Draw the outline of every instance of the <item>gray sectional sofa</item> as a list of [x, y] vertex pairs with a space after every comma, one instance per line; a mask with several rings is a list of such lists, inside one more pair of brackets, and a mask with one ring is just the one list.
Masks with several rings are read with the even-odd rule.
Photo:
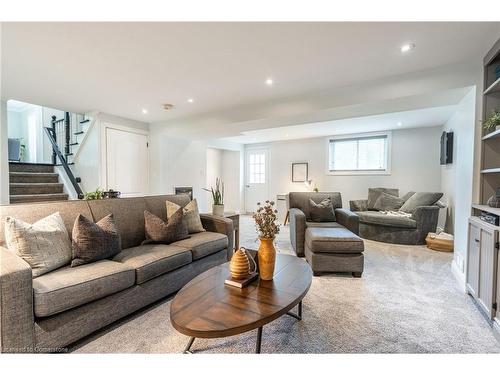
[[[187, 195], [165, 195], [139, 198], [127, 198], [92, 201], [76, 201], [0, 206], [0, 281], [1, 293], [0, 310], [1, 352], [45, 352], [64, 351], [69, 344], [141, 308], [177, 291], [195, 276], [206, 270], [229, 260], [233, 249], [233, 225], [231, 220], [211, 215], [200, 215], [206, 232], [191, 234], [189, 238], [169, 245], [157, 244], [140, 245], [145, 238], [144, 219], [144, 209], [160, 217], [166, 217], [166, 199], [184, 207], [190, 201]], [[58, 211], [63, 218], [70, 237], [75, 219], [79, 213], [96, 222], [112, 212], [121, 233], [123, 251], [113, 258], [75, 267], [66, 266], [34, 278], [30, 266], [22, 259], [5, 248], [4, 221], [7, 215], [32, 223]]]
[[[290, 238], [293, 248], [298, 256], [306, 258], [316, 276], [330, 272], [350, 272], [356, 277], [361, 277], [364, 267], [364, 242], [358, 235], [358, 216], [346, 209], [342, 209], [341, 193], [335, 192], [324, 192], [319, 193], [311, 192], [290, 192], [289, 197]], [[310, 211], [310, 199], [317, 203], [329, 196], [335, 213], [335, 221], [323, 222], [312, 221]]]

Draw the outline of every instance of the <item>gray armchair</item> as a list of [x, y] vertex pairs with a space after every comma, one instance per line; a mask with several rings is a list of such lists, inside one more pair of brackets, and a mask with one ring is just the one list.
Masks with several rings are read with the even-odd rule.
[[436, 231], [439, 214], [439, 209], [443, 207], [442, 203], [438, 201], [435, 205], [417, 207], [409, 217], [391, 216], [375, 210], [369, 210], [368, 205], [368, 200], [350, 200], [350, 210], [359, 216], [359, 235], [363, 238], [377, 241], [397, 244], [414, 245], [425, 244], [425, 240], [428, 233]]

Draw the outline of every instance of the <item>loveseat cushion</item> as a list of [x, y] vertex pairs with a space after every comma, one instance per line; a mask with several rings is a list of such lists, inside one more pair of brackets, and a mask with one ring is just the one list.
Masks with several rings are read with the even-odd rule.
[[222, 250], [227, 249], [228, 243], [228, 237], [224, 234], [206, 231], [207, 232], [203, 232], [192, 234], [190, 238], [175, 242], [170, 245], [184, 248], [190, 250], [192, 253], [192, 259], [196, 260], [217, 252]]
[[336, 228], [310, 228], [312, 227], [306, 229], [305, 238], [306, 247], [314, 253], [360, 253], [364, 251], [364, 244], [362, 239], [344, 227]]
[[368, 191], [368, 195], [367, 206], [368, 210], [376, 210], [375, 205], [376, 201], [380, 198], [381, 193], [384, 193], [398, 197], [399, 195], [399, 189], [383, 188], [369, 188]]
[[366, 211], [362, 212], [355, 212], [359, 217], [359, 221], [360, 223], [376, 225], [395, 227], [401, 228], [405, 228], [416, 229], [417, 225], [415, 220], [411, 219], [411, 217], [395, 216], [391, 216], [380, 212], [372, 211]]
[[33, 279], [34, 301], [34, 310], [35, 316], [40, 317], [50, 316], [58, 313], [107, 296], [125, 289], [134, 285], [135, 281], [135, 271], [131, 266], [108, 260], [102, 260], [96, 262], [71, 268], [70, 266], [64, 267], [48, 273]]
[[136, 284], [141, 284], [158, 276], [168, 272], [172, 271], [192, 262], [192, 255], [190, 250], [184, 248], [162, 244], [148, 244], [126, 249], [113, 258], [114, 261], [119, 262], [131, 268], [135, 269], [136, 279]]

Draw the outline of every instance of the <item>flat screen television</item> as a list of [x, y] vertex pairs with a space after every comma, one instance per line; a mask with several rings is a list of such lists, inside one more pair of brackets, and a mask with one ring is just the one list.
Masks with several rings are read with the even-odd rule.
[[453, 163], [453, 132], [445, 132], [447, 131], [443, 132], [441, 136], [440, 149], [440, 164], [443, 165], [449, 164]]

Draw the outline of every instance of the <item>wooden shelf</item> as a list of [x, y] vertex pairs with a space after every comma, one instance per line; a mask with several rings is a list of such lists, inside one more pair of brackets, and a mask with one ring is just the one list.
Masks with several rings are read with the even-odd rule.
[[490, 169], [485, 169], [481, 170], [481, 174], [487, 174], [496, 173], [500, 173], [500, 168], [488, 168]]
[[472, 207], [479, 210], [484, 211], [500, 216], [500, 208], [497, 208], [491, 207], [487, 205], [476, 204], [472, 204]]
[[500, 129], [498, 129], [482, 137], [482, 140], [492, 139], [500, 137]]
[[498, 78], [495, 82], [490, 85], [483, 93], [485, 95], [494, 93], [500, 91], [500, 78]]

